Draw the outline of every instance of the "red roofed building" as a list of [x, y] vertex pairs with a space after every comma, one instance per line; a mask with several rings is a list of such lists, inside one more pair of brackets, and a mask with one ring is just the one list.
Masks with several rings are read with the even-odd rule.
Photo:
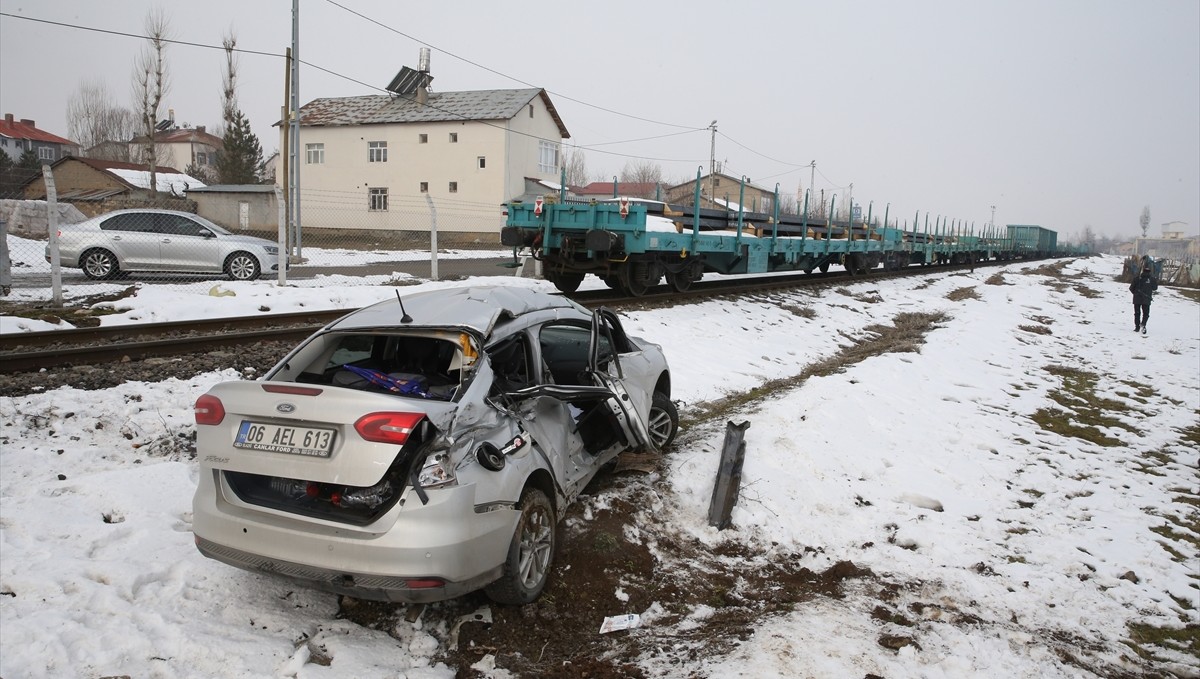
[[25, 119], [16, 120], [11, 113], [6, 113], [0, 124], [0, 151], [9, 156], [16, 163], [25, 151], [33, 151], [44, 164], [52, 163], [64, 157], [78, 154], [79, 146], [68, 139], [38, 129], [33, 120]]

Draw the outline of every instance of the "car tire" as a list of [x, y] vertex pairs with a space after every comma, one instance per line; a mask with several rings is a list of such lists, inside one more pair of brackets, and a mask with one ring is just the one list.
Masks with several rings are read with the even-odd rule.
[[94, 280], [103, 280], [115, 277], [120, 271], [118, 262], [114, 254], [102, 249], [96, 248], [86, 251], [80, 258], [80, 267], [87, 278]]
[[678, 431], [679, 418], [676, 406], [665, 394], [656, 391], [653, 396], [647, 424], [652, 443], [657, 450], [662, 451], [673, 442]]
[[557, 523], [553, 506], [541, 489], [530, 487], [523, 492], [520, 502], [520, 516], [508, 552], [501, 577], [485, 588], [485, 594], [496, 603], [508, 605], [521, 605], [530, 603], [540, 595], [546, 584], [552, 564], [557, 540]]
[[236, 252], [227, 258], [224, 266], [225, 272], [231, 280], [240, 281], [251, 281], [257, 279], [260, 274], [260, 266], [257, 258], [250, 254], [245, 252]]

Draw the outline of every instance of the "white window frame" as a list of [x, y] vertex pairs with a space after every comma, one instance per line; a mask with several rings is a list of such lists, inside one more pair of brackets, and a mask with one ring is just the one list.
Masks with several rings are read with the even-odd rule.
[[550, 173], [558, 171], [559, 167], [559, 151], [560, 144], [554, 142], [543, 140], [539, 140], [539, 153], [538, 170], [541, 172]]
[[458, 132], [449, 132], [449, 143], [458, 143]]
[[379, 162], [387, 162], [388, 157], [386, 141], [368, 141], [368, 161], [372, 163]]
[[368, 210], [371, 212], [384, 212], [388, 211], [389, 191], [387, 187], [370, 187], [368, 190]]
[[305, 145], [306, 160], [306, 164], [324, 164], [325, 160], [325, 154], [324, 143], [310, 143]]
[[38, 146], [38, 160], [48, 160], [53, 161], [55, 158], [54, 148], [47, 146]]
[[486, 169], [486, 156], [478, 156], [477, 159], [477, 169], [482, 170]]

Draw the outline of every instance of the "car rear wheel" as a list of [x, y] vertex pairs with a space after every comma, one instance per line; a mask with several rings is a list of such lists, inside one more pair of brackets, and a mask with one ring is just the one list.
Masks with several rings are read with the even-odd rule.
[[84, 253], [80, 259], [82, 270], [86, 277], [94, 280], [109, 279], [119, 274], [119, 266], [116, 257], [108, 251], [100, 249], [92, 249]]
[[556, 543], [556, 522], [553, 506], [541, 490], [532, 487], [526, 489], [522, 495], [520, 503], [521, 514], [509, 549], [502, 576], [484, 589], [488, 597], [500, 604], [518, 605], [532, 602], [540, 595], [547, 581]]
[[241, 281], [249, 281], [257, 279], [260, 273], [260, 266], [257, 259], [251, 254], [244, 252], [238, 252], [229, 256], [225, 264], [225, 272], [232, 280]]
[[678, 430], [678, 412], [674, 403], [664, 394], [660, 392], [654, 392], [648, 420], [648, 428], [651, 441], [655, 448], [661, 451], [673, 442]]

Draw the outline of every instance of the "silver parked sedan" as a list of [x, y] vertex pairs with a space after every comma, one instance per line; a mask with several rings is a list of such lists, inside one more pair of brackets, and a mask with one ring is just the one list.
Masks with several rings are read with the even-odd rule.
[[451, 598], [482, 588], [497, 603], [527, 603], [537, 598], [546, 584], [556, 545], [558, 519], [596, 473], [623, 451], [661, 449], [672, 442], [678, 425], [666, 359], [658, 346], [627, 335], [615, 313], [602, 309], [594, 313], [565, 298], [518, 287], [458, 287], [413, 294], [358, 310], [320, 330], [293, 350], [261, 380], [220, 383], [198, 399], [195, 407], [200, 475], [193, 506], [195, 543], [204, 555], [246, 569], [293, 579], [309, 586], [362, 598], [403, 602], [429, 602]]
[[[109, 279], [123, 272], [190, 273], [223, 273], [234, 280], [254, 280], [264, 271], [278, 271], [278, 246], [273, 242], [260, 238], [235, 234], [196, 214], [166, 210], [139, 209], [115, 211], [76, 224], [62, 226], [57, 233], [61, 267], [81, 269], [90, 279]], [[46, 248], [46, 260], [51, 260], [49, 243]]]

